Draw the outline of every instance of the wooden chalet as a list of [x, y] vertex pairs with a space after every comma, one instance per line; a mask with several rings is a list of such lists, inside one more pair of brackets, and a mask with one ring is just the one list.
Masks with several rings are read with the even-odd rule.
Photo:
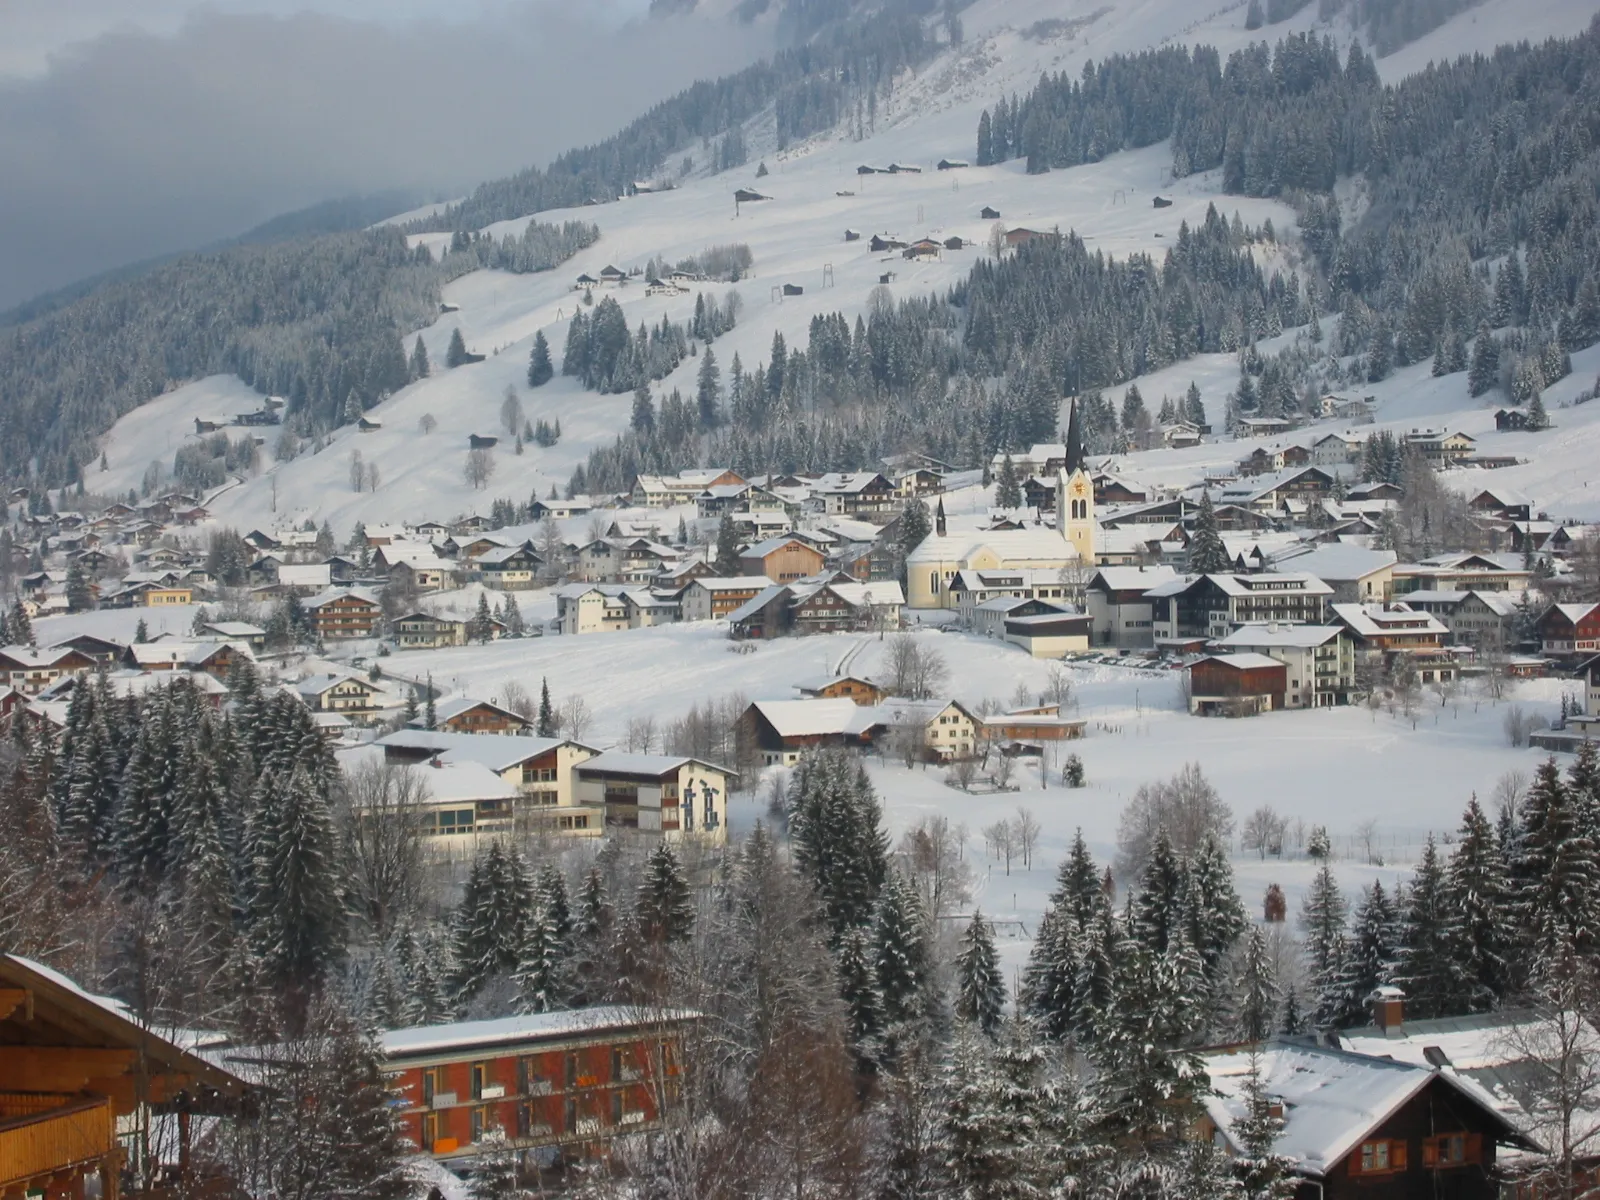
[[858, 705], [876, 705], [888, 697], [890, 693], [886, 685], [866, 677], [847, 674], [821, 677], [801, 682], [795, 685], [801, 696], [810, 699], [831, 699], [848, 698]]
[[740, 558], [740, 574], [747, 576], [765, 576], [775, 582], [790, 582], [814, 575], [823, 570], [826, 564], [826, 556], [813, 545], [796, 537], [786, 536], [766, 540], [745, 549]]
[[870, 746], [883, 725], [875, 707], [848, 697], [814, 698], [800, 700], [758, 701], [751, 703], [740, 719], [739, 735], [744, 744], [756, 752], [765, 765], [794, 765], [806, 754], [821, 748], [840, 747], [863, 749]]
[[357, 589], [352, 588], [325, 593], [305, 603], [314, 630], [319, 638], [327, 640], [344, 640], [372, 637], [381, 613], [381, 607], [377, 600]]
[[0, 957], [0, 1197], [10, 1200], [36, 1196], [57, 1200], [118, 1200], [124, 1171], [132, 1168], [148, 1179], [162, 1174], [154, 1164], [129, 1159], [140, 1152], [137, 1139], [126, 1152], [119, 1136], [119, 1121], [139, 1113], [176, 1116], [177, 1178], [167, 1177], [177, 1195], [194, 1182], [189, 1176], [189, 1141], [193, 1117], [224, 1116], [236, 1110], [248, 1091], [243, 1079], [150, 1030], [117, 1001], [89, 994], [62, 975], [30, 960], [5, 954]]
[[433, 649], [467, 645], [467, 622], [439, 616], [416, 610], [395, 620], [393, 626], [397, 649], [404, 650]]
[[1287, 690], [1287, 668], [1284, 663], [1261, 654], [1247, 653], [1226, 655], [1209, 655], [1195, 662], [1188, 669], [1190, 712], [1202, 716], [1247, 716], [1282, 708]]
[[435, 707], [435, 724], [439, 730], [447, 732], [498, 735], [522, 735], [531, 731], [531, 723], [518, 714], [492, 702], [463, 697], [438, 702]]
[[1539, 618], [1537, 628], [1542, 654], [1553, 658], [1588, 657], [1600, 651], [1600, 604], [1588, 603], [1564, 603], [1551, 605]]

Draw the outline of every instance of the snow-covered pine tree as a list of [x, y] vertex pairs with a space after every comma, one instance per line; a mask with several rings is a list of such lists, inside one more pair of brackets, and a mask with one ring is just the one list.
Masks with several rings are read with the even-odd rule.
[[873, 966], [871, 941], [865, 928], [856, 927], [845, 930], [838, 938], [835, 958], [840, 996], [847, 1008], [850, 1042], [859, 1057], [869, 1062], [875, 1059], [880, 1050], [878, 1041], [883, 1031], [883, 1006]]
[[881, 825], [881, 810], [875, 791], [849, 751], [825, 750], [804, 757], [792, 774], [786, 798], [790, 836], [796, 867], [814, 886], [834, 939], [848, 929], [868, 925], [883, 885], [887, 868], [887, 840]]
[[1233, 991], [1232, 1036], [1239, 1040], [1256, 1043], [1263, 1041], [1277, 1029], [1280, 1011], [1280, 997], [1275, 970], [1263, 930], [1259, 925], [1253, 925], [1246, 936]]
[[1075, 989], [1081, 957], [1079, 942], [1081, 934], [1075, 931], [1070, 915], [1054, 904], [1046, 909], [1038, 924], [1023, 977], [1019, 1006], [1036, 1021], [1045, 1035], [1055, 1039], [1063, 1038], [1071, 1030], [1075, 1003]]
[[1233, 1135], [1238, 1151], [1231, 1160], [1231, 1167], [1241, 1189], [1239, 1200], [1287, 1200], [1297, 1194], [1297, 1179], [1293, 1172], [1293, 1161], [1275, 1152], [1275, 1145], [1284, 1128], [1284, 1119], [1275, 1110], [1275, 1105], [1264, 1084], [1259, 1053], [1252, 1049], [1249, 1058], [1249, 1067], [1241, 1097], [1244, 1103], [1244, 1114], [1233, 1125]]
[[1000, 1025], [1006, 998], [1006, 990], [991, 929], [979, 910], [974, 912], [964, 933], [956, 962], [955, 1012], [958, 1017], [977, 1026], [982, 1033], [992, 1037]]
[[1226, 957], [1250, 923], [1235, 887], [1232, 869], [1225, 849], [1213, 831], [1206, 835], [1191, 857], [1188, 872], [1188, 902], [1186, 906], [1189, 939], [1201, 957], [1208, 986], [1215, 988], [1219, 981]]
[[1164, 954], [1183, 922], [1188, 882], [1188, 863], [1177, 855], [1165, 826], [1158, 829], [1132, 899], [1132, 930], [1135, 936], [1156, 955]]
[[541, 692], [535, 730], [537, 737], [550, 738], [557, 736], [557, 723], [550, 695], [547, 678], [541, 678]]
[[695, 920], [693, 900], [679, 861], [667, 842], [661, 840], [650, 854], [639, 886], [636, 907], [641, 930], [650, 941], [662, 944], [672, 944], [687, 939]]
[[251, 885], [252, 941], [267, 974], [281, 986], [297, 989], [313, 987], [343, 951], [344, 908], [337, 867], [331, 853], [338, 843], [326, 796], [303, 767], [297, 765], [280, 786], [267, 789], [267, 807], [257, 814], [258, 828], [252, 844]]
[[730, 516], [725, 513], [719, 522], [714, 555], [713, 568], [718, 575], [729, 577], [738, 575], [740, 570], [740, 561], [739, 557], [741, 546], [736, 529]]
[[1396, 964], [1398, 927], [1395, 905], [1377, 880], [1363, 893], [1346, 938], [1333, 992], [1326, 996], [1318, 1018], [1322, 1024], [1343, 1028], [1366, 1024], [1369, 997], [1378, 986], [1392, 982]]
[[1565, 944], [1587, 953], [1596, 945], [1600, 913], [1600, 868], [1594, 836], [1596, 824], [1589, 811], [1592, 803], [1587, 796], [1575, 796], [1563, 780], [1552, 756], [1539, 766], [1522, 804], [1519, 855], [1514, 869], [1518, 923], [1533, 954], [1547, 957]]
[[1336, 1002], [1348, 907], [1329, 866], [1325, 862], [1314, 878], [1301, 909], [1300, 918], [1310, 986], [1321, 1010], [1324, 996], [1330, 1007]]
[[530, 360], [527, 375], [527, 381], [530, 387], [538, 388], [550, 381], [554, 374], [549, 345], [544, 333], [540, 330], [536, 332], [534, 343], [530, 355]]
[[1445, 874], [1446, 939], [1450, 961], [1455, 965], [1461, 990], [1451, 1004], [1452, 1011], [1481, 1012], [1490, 1010], [1509, 992], [1510, 958], [1517, 938], [1512, 922], [1508, 871], [1494, 832], [1474, 795], [1464, 812], [1456, 848], [1451, 855]]
[[1203, 490], [1196, 513], [1193, 536], [1188, 551], [1188, 567], [1190, 571], [1202, 574], [1227, 572], [1233, 565], [1221, 537], [1214, 508], [1208, 491]]
[[36, 645], [35, 637], [28, 612], [20, 596], [12, 602], [7, 623], [8, 644], [32, 646]]
[[997, 507], [1009, 509], [1020, 507], [1022, 503], [1022, 492], [1015, 465], [1010, 455], [1006, 454], [1002, 461], [996, 480], [995, 503]]
[[1450, 934], [1451, 918], [1448, 884], [1431, 834], [1401, 907], [1393, 981], [1407, 993], [1407, 1009], [1422, 1019], [1459, 1015], [1468, 1011], [1461, 963], [1453, 958]]
[[1072, 1029], [1080, 1041], [1091, 1044], [1104, 1036], [1106, 1024], [1117, 1001], [1117, 963], [1124, 950], [1125, 934], [1108, 900], [1103, 900], [1100, 908], [1085, 929], [1073, 997]]
[[925, 1016], [930, 967], [925, 916], [917, 889], [897, 872], [890, 872], [879, 897], [872, 937], [873, 968], [883, 1006], [886, 1028], [892, 1032]]
[[467, 362], [469, 357], [460, 328], [458, 325], [453, 331], [448, 344], [446, 360], [447, 367], [453, 369]]
[[520, 1155], [501, 1126], [496, 1125], [486, 1130], [477, 1144], [478, 1149], [471, 1161], [471, 1173], [467, 1186], [468, 1200], [519, 1200], [527, 1194], [520, 1185], [518, 1167]]

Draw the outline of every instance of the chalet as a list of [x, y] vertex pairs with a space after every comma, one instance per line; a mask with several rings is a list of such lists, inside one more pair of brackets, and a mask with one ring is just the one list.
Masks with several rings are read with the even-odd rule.
[[330, 673], [312, 676], [295, 684], [295, 690], [307, 707], [317, 711], [362, 714], [374, 712], [382, 706], [382, 695], [367, 682], [346, 674]]
[[630, 629], [646, 628], [678, 622], [682, 619], [681, 601], [675, 596], [644, 588], [630, 588], [623, 591], [622, 600]]
[[623, 598], [624, 586], [573, 582], [556, 590], [556, 626], [562, 634], [572, 635], [629, 629], [628, 612]]
[[201, 624], [198, 636], [231, 642], [243, 643], [253, 652], [263, 649], [265, 645], [266, 630], [249, 622], [231, 621], [209, 621]]
[[1437, 468], [1457, 465], [1472, 455], [1476, 448], [1476, 440], [1469, 435], [1461, 432], [1439, 431], [1413, 431], [1403, 436], [1405, 445], [1419, 454]]
[[47, 1196], [54, 1200], [81, 1200], [90, 1195], [112, 1200], [119, 1195], [126, 1150], [121, 1136], [135, 1126], [165, 1125], [174, 1137], [175, 1176], [166, 1182], [180, 1192], [198, 1183], [192, 1174], [190, 1134], [194, 1121], [236, 1115], [250, 1090], [239, 1074], [162, 1036], [118, 1001], [88, 993], [58, 972], [13, 954], [0, 957], [0, 1196]]
[[60, 647], [39, 652], [28, 646], [12, 645], [0, 648], [0, 686], [7, 686], [24, 695], [36, 696], [62, 678], [91, 671], [98, 665], [96, 660], [72, 647]]
[[1153, 208], [1159, 209], [1171, 207], [1174, 202], [1170, 199], [1164, 198], [1158, 195], [1152, 198]]
[[822, 676], [795, 684], [802, 697], [810, 699], [829, 699], [848, 698], [858, 705], [876, 705], [889, 696], [888, 687], [867, 677], [846, 674], [840, 675]]
[[1336, 480], [1327, 470], [1312, 466], [1290, 467], [1281, 470], [1245, 478], [1222, 488], [1215, 501], [1221, 505], [1235, 505], [1270, 514], [1291, 511], [1293, 502], [1310, 504], [1332, 495]]
[[732, 772], [695, 758], [608, 751], [575, 766], [577, 799], [586, 806], [603, 808], [607, 830], [635, 830], [675, 840], [693, 835], [717, 845], [727, 842], [726, 807]]
[[159, 582], [151, 580], [138, 580], [117, 589], [105, 592], [100, 598], [101, 606], [109, 608], [156, 607], [192, 604], [194, 599], [193, 587], [184, 584]]
[[375, 432], [382, 429], [382, 422], [364, 415], [358, 419], [357, 426], [358, 432], [363, 434]]
[[722, 578], [709, 577], [692, 580], [681, 592], [682, 620], [687, 621], [718, 620], [726, 617], [773, 584], [765, 574]]
[[1253, 1054], [1246, 1046], [1206, 1053], [1202, 1058], [1210, 1083], [1202, 1102], [1206, 1113], [1191, 1134], [1235, 1155], [1246, 1153], [1242, 1140], [1252, 1071], [1283, 1123], [1270, 1150], [1286, 1160], [1301, 1183], [1294, 1196], [1333, 1200], [1448, 1196], [1460, 1200], [1494, 1200], [1502, 1194], [1495, 1158], [1498, 1145], [1537, 1152], [1540, 1148], [1507, 1113], [1505, 1102], [1462, 1072], [1433, 1060], [1401, 1061], [1387, 1055], [1352, 1053], [1304, 1041], [1269, 1042]]
[[965, 248], [969, 244], [957, 234], [947, 238], [943, 241], [942, 245], [945, 250], [960, 250]]
[[661, 1105], [674, 1095], [674, 1077], [680, 1072], [681, 1036], [696, 1017], [693, 1013], [634, 1007], [599, 1007], [386, 1031], [377, 1036], [384, 1068], [398, 1097], [397, 1108], [406, 1136], [425, 1153], [443, 1162], [468, 1161], [482, 1153], [487, 1135], [500, 1130], [515, 1152], [568, 1161], [598, 1157], [613, 1138], [657, 1131], [661, 1125]]
[[434, 649], [467, 645], [468, 640], [468, 625], [466, 621], [437, 616], [421, 611], [414, 611], [394, 620], [391, 626], [398, 650]]
[[1293, 428], [1293, 422], [1281, 417], [1245, 417], [1236, 422], [1238, 435], [1246, 437], [1264, 437], [1285, 433]]
[[484, 584], [500, 590], [524, 590], [534, 586], [544, 566], [543, 561], [527, 542], [520, 545], [490, 549], [476, 557], [474, 564]]
[[717, 486], [742, 484], [748, 482], [733, 471], [721, 469], [683, 471], [677, 476], [637, 475], [629, 496], [635, 506], [649, 508], [663, 508], [694, 502], [702, 492]]
[[450, 528], [442, 522], [434, 520], [424, 520], [408, 527], [410, 533], [420, 539], [430, 541], [448, 536], [450, 532]]
[[738, 189], [734, 194], [736, 205], [746, 203], [771, 200], [771, 197], [751, 189]]
[[1542, 654], [1551, 658], [1589, 657], [1600, 651], [1600, 603], [1563, 603], [1550, 605], [1539, 617], [1537, 627]]
[[1019, 227], [1007, 231], [1004, 236], [1004, 243], [1007, 248], [1016, 248], [1033, 240], [1050, 236], [1044, 233], [1026, 228]]
[[195, 641], [161, 640], [145, 643], [136, 643], [125, 648], [123, 660], [127, 665], [144, 672], [186, 671], [202, 672], [224, 682], [228, 679], [239, 660], [253, 660], [253, 654], [245, 641]]
[[782, 297], [793, 297], [805, 294], [803, 286], [791, 283], [783, 283], [781, 290]]
[[492, 435], [479, 435], [475, 434], [469, 434], [469, 450], [481, 450], [493, 449], [498, 443], [498, 436]]
[[928, 757], [936, 761], [948, 761], [973, 757], [980, 753], [984, 726], [983, 719], [954, 700], [945, 703], [905, 702], [886, 702], [879, 710], [888, 715], [889, 737], [893, 738], [896, 727], [912, 729], [919, 734]]
[[895, 485], [881, 474], [874, 472], [827, 473], [817, 478], [812, 489], [814, 497], [821, 503], [823, 512], [828, 515], [840, 515], [869, 520], [881, 518], [880, 524], [886, 522], [900, 507]]
[[746, 576], [763, 575], [775, 582], [788, 582], [812, 576], [823, 570], [826, 562], [825, 555], [813, 545], [794, 537], [778, 537], [747, 547], [740, 556], [740, 570]]
[[1187, 668], [1190, 712], [1202, 716], [1249, 716], [1284, 707], [1287, 688], [1287, 667], [1281, 662], [1264, 654], [1209, 654]]
[[531, 730], [531, 722], [519, 714], [492, 702], [463, 697], [456, 697], [436, 702], [435, 708], [435, 724], [437, 729], [444, 732], [483, 735], [523, 735]]
[[937, 169], [941, 171], [966, 168], [970, 165], [967, 161], [942, 158], [937, 165]]
[[125, 644], [88, 634], [79, 634], [72, 637], [53, 644], [51, 650], [73, 649], [79, 652], [97, 664], [111, 665], [123, 655], [127, 648]]
[[577, 558], [577, 573], [584, 581], [629, 584], [648, 584], [658, 573], [664, 564], [672, 560], [678, 553], [670, 547], [647, 538], [603, 538], [592, 541], [580, 548]]
[[1415, 611], [1401, 601], [1382, 605], [1338, 604], [1331, 605], [1331, 617], [1349, 630], [1355, 644], [1358, 665], [1380, 665], [1391, 671], [1404, 659], [1409, 659], [1423, 685], [1449, 681], [1457, 676], [1456, 662], [1443, 650], [1450, 634], [1447, 628], [1431, 614]]
[[1281, 662], [1288, 668], [1283, 706], [1289, 709], [1340, 706], [1350, 704], [1356, 687], [1354, 642], [1342, 625], [1286, 625], [1270, 623], [1243, 625], [1219, 641], [1216, 646], [1223, 652], [1261, 655]]
[[998, 210], [988, 206], [984, 206], [980, 211], [980, 219], [987, 220], [1000, 220], [1001, 214]]
[[1310, 461], [1317, 466], [1328, 467], [1345, 465], [1358, 461], [1364, 446], [1364, 440], [1350, 434], [1328, 433], [1315, 439], [1310, 448]]
[[846, 697], [818, 697], [796, 700], [756, 701], [747, 708], [741, 719], [740, 735], [760, 756], [765, 765], [793, 766], [807, 753], [824, 747], [845, 747], [861, 749], [869, 746], [880, 721], [877, 709]]
[[1090, 639], [1094, 645], [1128, 649], [1146, 649], [1154, 646], [1153, 601], [1147, 594], [1151, 588], [1176, 581], [1178, 576], [1171, 566], [1148, 567], [1129, 566], [1125, 567], [1101, 567], [1084, 588], [1085, 608], [1090, 618]]
[[609, 264], [602, 268], [599, 274], [599, 280], [601, 284], [611, 286], [620, 286], [626, 284], [628, 277], [626, 273]]
[[1511, 488], [1500, 486], [1493, 486], [1478, 490], [1468, 501], [1469, 509], [1481, 515], [1511, 521], [1529, 522], [1532, 516], [1532, 503], [1527, 496]]
[[900, 162], [892, 162], [887, 169], [887, 172], [891, 174], [918, 174], [922, 173], [922, 168], [917, 165], [898, 163]]
[[326, 563], [307, 564], [279, 563], [272, 569], [272, 580], [279, 592], [310, 596], [329, 588], [332, 583], [332, 567]]
[[846, 229], [844, 232], [844, 241], [848, 243], [860, 240], [862, 235], [858, 230], [852, 229]]
[[874, 235], [869, 244], [871, 250], [875, 253], [881, 253], [905, 249], [908, 243], [891, 237], [885, 237], [878, 235]]
[[793, 606], [788, 618], [789, 627], [798, 634], [898, 628], [904, 597], [898, 582], [865, 583], [835, 580], [817, 586], [791, 585]]
[[1502, 432], [1525, 432], [1528, 428], [1528, 418], [1526, 412], [1518, 409], [1501, 409], [1496, 411], [1494, 415], [1496, 430]]
[[599, 280], [592, 276], [586, 273], [582, 273], [576, 279], [574, 285], [575, 290], [587, 290], [599, 286]]
[[1392, 593], [1399, 598], [1411, 590], [1455, 590], [1520, 591], [1526, 589], [1533, 576], [1516, 555], [1476, 553], [1436, 555], [1416, 563], [1398, 564], [1394, 567]]
[[907, 246], [901, 253], [906, 260], [917, 261], [932, 261], [940, 258], [943, 247], [941, 243], [935, 240], [925, 238], [914, 242]]
[[1390, 594], [1397, 555], [1390, 550], [1373, 550], [1351, 544], [1323, 545], [1302, 554], [1298, 546], [1273, 558], [1272, 565], [1275, 569], [1289, 569], [1318, 578], [1332, 587], [1331, 602], [1350, 602], [1367, 603], [1385, 600]]
[[537, 521], [551, 519], [561, 520], [588, 515], [595, 506], [588, 497], [573, 497], [565, 500], [559, 499], [534, 500], [530, 504], [529, 510], [530, 520]]
[[1203, 439], [1199, 427], [1189, 422], [1181, 422], [1163, 429], [1162, 436], [1164, 443], [1171, 448], [1188, 448], [1200, 445]]
[[305, 607], [314, 631], [320, 640], [346, 640], [372, 637], [382, 612], [380, 603], [369, 593], [358, 587], [328, 591], [305, 602]]
[[980, 625], [977, 609], [991, 601], [1006, 599], [1062, 600], [1070, 588], [1063, 582], [1061, 569], [1031, 569], [993, 570], [969, 568], [957, 571], [945, 586], [963, 625], [998, 636], [998, 624], [992, 628]]

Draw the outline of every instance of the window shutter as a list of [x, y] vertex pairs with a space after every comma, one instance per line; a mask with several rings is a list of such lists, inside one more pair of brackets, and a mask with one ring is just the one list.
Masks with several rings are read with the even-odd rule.
[[1401, 1140], [1390, 1142], [1390, 1169], [1395, 1170], [1404, 1170], [1407, 1166], [1407, 1154], [1408, 1142]]
[[1438, 1161], [1439, 1144], [1437, 1139], [1431, 1137], [1423, 1140], [1422, 1162], [1424, 1167], [1433, 1167], [1437, 1165]]
[[1480, 1163], [1483, 1158], [1482, 1135], [1478, 1133], [1471, 1133], [1466, 1135], [1465, 1142], [1465, 1162], [1474, 1164]]

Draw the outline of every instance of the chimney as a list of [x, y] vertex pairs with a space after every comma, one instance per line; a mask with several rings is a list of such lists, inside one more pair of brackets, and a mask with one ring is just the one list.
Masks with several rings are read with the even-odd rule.
[[1369, 998], [1372, 1008], [1374, 1025], [1387, 1037], [1404, 1037], [1403, 1023], [1405, 994], [1400, 988], [1389, 985], [1382, 985], [1375, 989]]
[[430, 766], [435, 769], [442, 769], [442, 760], [436, 755], [430, 760]]

